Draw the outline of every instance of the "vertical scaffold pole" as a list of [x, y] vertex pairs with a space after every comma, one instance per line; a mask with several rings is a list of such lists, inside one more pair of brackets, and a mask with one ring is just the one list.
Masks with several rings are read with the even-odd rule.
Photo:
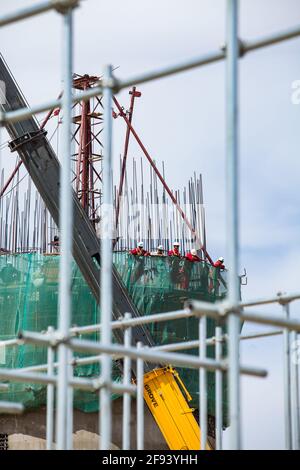
[[[238, 31], [238, 0], [227, 0], [227, 44], [226, 73], [226, 181], [227, 185], [226, 192], [227, 224], [226, 230], [227, 240], [227, 253], [228, 259], [227, 264], [229, 273], [228, 284], [228, 300], [230, 304], [237, 305], [239, 301], [239, 285], [238, 268], [239, 264], [238, 219], [238, 58], [239, 54]], [[230, 427], [230, 448], [233, 450], [241, 449], [240, 407], [240, 388], [239, 365], [239, 335], [240, 323], [238, 315], [235, 312], [231, 312], [228, 317], [228, 330], [229, 338], [228, 342], [229, 366], [229, 405]]]
[[[67, 422], [67, 450], [72, 450], [73, 446], [73, 406], [74, 394], [73, 387], [69, 386], [68, 387], [68, 400], [67, 407], [68, 405]], [[73, 376], [73, 367], [72, 363], [73, 357], [73, 353], [71, 349], [69, 349], [68, 352], [68, 368], [69, 380], [72, 380]]]
[[293, 450], [299, 450], [299, 412], [298, 414], [299, 406], [299, 394], [298, 371], [298, 359], [297, 350], [298, 346], [297, 341], [297, 333], [293, 330], [290, 334], [290, 353], [291, 375], [291, 401], [292, 433], [292, 444]]
[[[199, 372], [199, 391], [200, 425], [200, 430], [201, 436], [200, 447], [201, 451], [206, 449], [207, 435], [207, 374], [206, 369], [200, 367]], [[199, 321], [199, 340], [200, 344], [199, 348], [200, 354], [200, 359], [205, 361], [206, 357], [206, 346], [207, 324], [207, 320], [205, 316], [202, 316]]]
[[[131, 411], [131, 397], [130, 393], [123, 393], [123, 413], [122, 446], [123, 450], [130, 450], [130, 441], [131, 431], [130, 427]], [[123, 364], [124, 364], [123, 371], [124, 381], [124, 385], [131, 385], [131, 359], [127, 356], [125, 356]], [[131, 328], [126, 328], [124, 335], [124, 347], [126, 348], [131, 347]], [[131, 313], [126, 313], [124, 317], [126, 321], [131, 318]]]
[[[284, 406], [285, 428], [285, 444], [286, 450], [292, 450], [292, 437], [291, 414], [291, 373], [290, 350], [290, 334], [289, 330], [285, 329], [283, 333], [283, 349], [284, 347], [283, 355], [284, 353], [283, 362], [284, 388]], [[283, 314], [286, 319], [289, 319], [289, 305], [283, 305]]]
[[[215, 406], [216, 428], [216, 450], [222, 450], [222, 437], [223, 415], [223, 411], [222, 388], [222, 371], [216, 369], [215, 374]], [[215, 341], [216, 339], [215, 348], [215, 360], [219, 363], [222, 359], [222, 328], [218, 325], [215, 330]]]
[[[111, 327], [112, 313], [112, 260], [113, 206], [112, 160], [112, 90], [108, 83], [112, 80], [112, 67], [109, 65], [104, 68], [103, 78], [104, 132], [104, 149], [105, 153], [103, 161], [103, 197], [102, 212], [101, 235], [101, 278], [100, 282], [101, 294], [100, 310], [101, 314], [101, 342], [105, 345], [110, 345], [112, 340], [112, 331]], [[110, 387], [111, 383], [111, 372], [112, 362], [110, 354], [103, 354], [101, 360], [101, 375], [104, 385], [100, 392], [100, 428], [101, 438], [100, 446], [102, 450], [109, 450], [112, 433], [112, 416]]]
[[[137, 450], [144, 450], [144, 366], [143, 359], [137, 359]], [[140, 349], [142, 348], [142, 343], [140, 342], [137, 344], [137, 348]]]
[[[72, 190], [70, 182], [71, 178], [71, 128], [72, 106], [72, 70], [73, 40], [73, 13], [71, 8], [63, 12], [63, 44], [62, 67], [63, 91], [62, 102], [63, 120], [61, 134], [61, 163], [60, 186], [60, 227], [61, 249], [60, 262], [59, 303], [59, 332], [61, 336], [67, 338], [69, 334], [70, 321], [71, 315], [71, 271], [72, 249], [73, 216], [72, 205]], [[57, 444], [57, 450], [65, 450], [67, 446], [67, 408], [68, 370], [68, 348], [66, 344], [61, 343], [58, 348], [58, 375], [57, 398], [56, 428]]]
[[[54, 384], [47, 384], [47, 404], [46, 435], [46, 450], [53, 450], [54, 430]], [[47, 374], [51, 376], [54, 374], [54, 350], [50, 345], [47, 350]], [[54, 330], [53, 327], [49, 326], [48, 329], [48, 334], [52, 334]]]

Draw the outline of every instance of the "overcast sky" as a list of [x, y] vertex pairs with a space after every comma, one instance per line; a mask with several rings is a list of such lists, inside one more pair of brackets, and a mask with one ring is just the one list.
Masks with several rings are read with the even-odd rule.
[[[240, 61], [240, 162], [241, 268], [246, 267], [248, 275], [248, 284], [243, 290], [243, 299], [273, 295], [280, 291], [299, 291], [300, 263], [299, 237], [300, 233], [300, 194], [299, 190], [300, 164], [299, 154], [300, 142], [299, 124], [300, 106], [291, 103], [292, 82], [300, 79], [300, 38], [249, 54]], [[225, 224], [226, 216], [224, 198], [225, 138], [224, 63], [220, 63], [138, 87], [143, 96], [137, 102], [134, 123], [146, 146], [158, 164], [164, 159], [166, 166], [167, 181], [173, 189], [184, 186], [194, 171], [203, 173], [207, 224], [208, 250], [214, 258], [225, 254]], [[219, 48], [224, 42], [225, 0], [171, 0], [144, 2], [133, 0], [122, 2], [104, 2], [97, 0], [85, 0], [75, 14], [75, 72], [82, 74], [86, 73], [100, 75], [104, 64], [109, 63], [119, 67], [116, 73], [118, 77], [128, 77], [136, 73], [188, 59]], [[49, 13], [38, 18], [7, 27], [0, 31], [1, 50], [29, 102], [33, 104], [56, 97], [61, 89], [60, 69], [61, 57], [61, 19], [57, 13]], [[269, 369], [268, 379], [242, 378], [243, 448], [283, 448], [282, 339], [278, 338], [242, 342], [242, 363]], [[241, 0], [240, 37], [247, 40], [300, 24], [300, 4], [298, 0]], [[116, 160], [123, 149], [124, 127], [115, 121], [114, 136], [114, 155]], [[11, 0], [0, 4], [1, 14], [35, 2], [28, 0]], [[2, 164], [9, 170], [9, 153], [2, 154]], [[133, 142], [130, 149], [130, 156], [141, 156]], [[259, 327], [245, 325], [243, 332], [256, 331]], [[121, 93], [120, 98], [126, 107], [128, 91]], [[264, 311], [281, 314], [280, 308], [272, 307]], [[292, 309], [293, 316], [299, 318], [298, 303]]]

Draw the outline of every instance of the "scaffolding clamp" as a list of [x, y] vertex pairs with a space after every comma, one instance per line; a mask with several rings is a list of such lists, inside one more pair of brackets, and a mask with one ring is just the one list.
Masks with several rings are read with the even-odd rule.
[[72, 9], [78, 7], [81, 0], [52, 0], [54, 7], [57, 12], [62, 14], [66, 14], [69, 9]]

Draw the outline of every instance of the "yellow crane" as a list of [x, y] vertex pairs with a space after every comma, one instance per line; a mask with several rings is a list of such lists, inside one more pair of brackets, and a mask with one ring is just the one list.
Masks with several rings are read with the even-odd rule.
[[[200, 445], [201, 433], [200, 428], [193, 414], [194, 409], [190, 407], [188, 402], [190, 402], [192, 398], [181, 379], [177, 371], [170, 366], [152, 370], [144, 375], [144, 397], [149, 409], [153, 416], [165, 439], [167, 444], [171, 450], [200, 450]], [[205, 450], [212, 450], [208, 442]]]

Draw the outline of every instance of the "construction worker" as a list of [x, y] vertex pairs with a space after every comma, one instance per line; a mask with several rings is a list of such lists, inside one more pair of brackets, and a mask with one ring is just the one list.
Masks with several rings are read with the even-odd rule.
[[213, 265], [215, 269], [211, 268], [209, 274], [209, 291], [215, 295], [218, 295], [219, 291], [220, 281], [219, 282], [220, 274], [220, 270], [225, 270], [224, 259], [223, 257], [219, 257], [218, 259]]
[[59, 251], [60, 241], [59, 237], [60, 236], [56, 235], [55, 234], [53, 243], [54, 249], [54, 250], [58, 252]]
[[184, 289], [188, 289], [189, 287], [190, 280], [193, 270], [194, 272], [193, 267], [194, 263], [197, 263], [203, 261], [197, 254], [197, 250], [195, 249], [191, 249], [191, 251], [186, 254], [183, 272], [183, 284], [182, 284]]
[[190, 249], [192, 250], [188, 253], [187, 253], [185, 257], [188, 261], [193, 262], [198, 262], [203, 261], [197, 254], [197, 250], [195, 249]]
[[165, 256], [164, 251], [164, 249], [162, 245], [160, 245], [158, 246], [156, 251], [151, 253], [151, 256], [156, 256], [163, 257]]
[[223, 257], [219, 257], [217, 261], [214, 263], [214, 267], [221, 269], [219, 270], [224, 270], [225, 268], [224, 262], [224, 258]]
[[178, 242], [174, 242], [173, 245], [173, 249], [168, 251], [168, 256], [181, 258], [181, 255], [179, 249], [180, 243]]
[[134, 256], [135, 260], [134, 261], [134, 268], [132, 271], [132, 275], [131, 282], [134, 283], [138, 281], [143, 275], [144, 274], [145, 262], [145, 257], [151, 256], [150, 255], [150, 253], [145, 250], [144, 250], [143, 246], [144, 246], [142, 241], [140, 241], [135, 249], [131, 250], [130, 249], [130, 254]]
[[60, 242], [59, 237], [58, 235], [55, 235], [53, 241], [52, 241], [48, 244], [53, 247], [54, 252], [58, 253], [59, 251]]
[[143, 246], [144, 246], [142, 241], [140, 241], [137, 247], [131, 250], [130, 249], [130, 254], [134, 255], [135, 256], [148, 256], [151, 254], [145, 250], [144, 250]]

